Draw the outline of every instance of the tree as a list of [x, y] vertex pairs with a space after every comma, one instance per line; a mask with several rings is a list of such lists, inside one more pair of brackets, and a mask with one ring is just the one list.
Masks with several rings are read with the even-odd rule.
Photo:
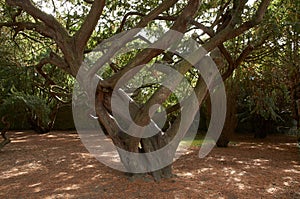
[[[225, 42], [231, 40], [257, 25], [262, 21], [269, 4], [271, 0], [262, 0], [250, 17], [244, 15], [248, 7], [246, 0], [218, 1], [209, 2], [205, 1], [201, 4], [198, 0], [190, 0], [182, 3], [176, 0], [142, 2], [131, 5], [127, 3], [112, 1], [106, 3], [104, 0], [84, 1], [70, 1], [73, 7], [79, 7], [85, 13], [89, 10], [85, 17], [77, 17], [72, 25], [72, 17], [79, 14], [75, 12], [69, 12], [65, 15], [60, 15], [58, 9], [53, 5], [57, 18], [42, 11], [40, 4], [27, 0], [5, 0], [10, 9], [9, 13], [11, 17], [8, 21], [0, 23], [0, 27], [10, 27], [15, 30], [16, 34], [29, 31], [51, 41], [54, 46], [49, 46], [46, 53], [35, 66], [41, 75], [50, 81], [49, 76], [42, 70], [45, 65], [50, 64], [57, 67], [75, 78], [83, 62], [85, 53], [89, 52], [89, 48], [94, 46], [104, 38], [125, 30], [132, 30], [136, 28], [143, 28], [152, 24], [157, 20], [164, 21], [167, 28], [185, 34], [193, 30], [199, 30], [204, 33], [199, 36], [195, 35], [195, 38], [208, 53], [218, 47], [228, 63], [223, 76], [224, 80], [229, 77], [245, 57], [252, 49], [251, 43], [243, 49], [241, 53], [232, 57], [224, 45]], [[107, 102], [111, 101], [113, 91], [118, 81], [130, 70], [140, 65], [150, 63], [155, 59], [161, 59], [167, 55], [163, 50], [155, 48], [148, 48], [135, 53], [130, 59], [120, 65], [111, 62], [111, 74], [105, 79], [99, 81], [96, 94], [96, 112], [99, 122], [116, 146], [127, 151], [137, 153], [146, 153], [157, 150], [168, 144], [174, 138], [181, 118], [177, 117], [170, 127], [165, 131], [148, 138], [140, 138], [127, 135], [117, 124], [112, 114], [112, 107]], [[159, 86], [144, 104], [133, 103], [132, 116], [137, 124], [145, 125], [150, 122], [149, 109], [156, 104], [161, 104], [171, 96], [172, 91], [163, 86]], [[193, 73], [192, 65], [180, 57], [173, 55], [169, 65], [173, 68], [177, 69], [180, 74]], [[208, 89], [203, 79], [198, 76], [194, 89], [200, 105], [208, 93]], [[171, 176], [171, 165], [151, 173], [156, 180]], [[130, 173], [133, 167], [139, 167], [133, 157], [129, 160], [120, 153], [121, 161]], [[166, 48], [170, 47], [178, 38], [172, 38], [166, 41], [162, 35], [153, 45], [158, 44]], [[112, 26], [111, 21], [115, 21], [115, 15], [119, 17], [124, 16], [118, 27]], [[197, 63], [203, 56], [203, 50], [193, 52], [199, 54], [199, 60], [193, 60]], [[173, 159], [174, 150], [167, 153], [165, 158]], [[147, 164], [151, 166], [161, 160], [148, 160]], [[125, 8], [131, 8], [136, 11], [125, 14]], [[111, 57], [102, 58], [103, 64], [108, 63]], [[88, 72], [94, 77], [97, 72], [95, 68]], [[19, 18], [24, 15], [28, 16], [26, 20]], [[114, 49], [120, 48], [116, 43]], [[207, 15], [212, 17], [207, 21]], [[147, 3], [147, 9], [143, 6]], [[97, 40], [95, 34], [99, 35]], [[98, 32], [94, 34], [96, 28]], [[170, 34], [169, 30], [166, 34]], [[179, 143], [174, 148], [176, 149]]]
[[300, 42], [299, 44], [300, 38], [299, 11], [300, 5], [298, 1], [285, 1], [285, 5], [280, 13], [277, 14], [281, 17], [283, 22], [280, 27], [282, 31], [282, 35], [280, 41], [278, 41], [280, 47], [280, 51], [279, 55], [281, 63], [286, 65], [289, 70], [288, 76], [289, 82], [288, 81], [289, 88], [291, 95], [291, 109], [293, 118], [296, 120], [298, 130], [300, 127], [300, 117], [299, 113], [300, 107], [300, 68], [299, 55], [300, 53], [299, 48]]
[[[270, 7], [270, 11], [265, 17], [265, 19], [257, 30], [259, 39], [263, 41], [246, 59], [239, 71], [241, 75], [238, 81], [240, 86], [239, 105], [241, 121], [250, 120], [254, 120], [257, 125], [255, 125], [256, 137], [265, 137], [268, 132], [276, 132], [276, 125], [282, 126], [293, 129], [292, 118], [298, 122], [297, 115], [297, 85], [299, 81], [299, 62], [295, 55], [299, 54], [298, 48], [293, 48], [299, 45], [299, 31], [297, 31], [297, 11], [299, 7], [298, 3], [294, 1], [274, 1]], [[246, 38], [253, 38], [246, 35]], [[284, 6], [278, 6], [282, 4]]]
[[[1, 28], [0, 41], [1, 41], [0, 54], [1, 63], [0, 68], [0, 76], [2, 77], [0, 94], [1, 98], [0, 105], [0, 117], [5, 117], [7, 122], [11, 123], [11, 128], [31, 128], [40, 133], [44, 133], [50, 131], [53, 126], [58, 108], [69, 101], [71, 95], [66, 93], [73, 83], [69, 76], [59, 69], [48, 65], [45, 66], [43, 71], [38, 67], [34, 67], [36, 60], [40, 60], [43, 56], [47, 55], [47, 50], [53, 44], [48, 40], [40, 37], [37, 33], [12, 31], [8, 27]], [[10, 20], [14, 12], [21, 14], [19, 10], [10, 9], [1, 2], [1, 13], [3, 13], [3, 19]], [[18, 20], [28, 20], [27, 16], [21, 15]]]

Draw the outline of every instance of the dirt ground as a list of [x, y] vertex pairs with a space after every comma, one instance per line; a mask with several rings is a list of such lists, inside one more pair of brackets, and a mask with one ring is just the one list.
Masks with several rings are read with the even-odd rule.
[[177, 177], [159, 182], [137, 180], [131, 181], [122, 173], [111, 169], [105, 166], [88, 153], [75, 132], [53, 132], [49, 134], [39, 135], [32, 132], [9, 132], [12, 142], [0, 151], [0, 198], [133, 198], [221, 198], [300, 198], [300, 151], [293, 137], [274, 135], [264, 140], [255, 140], [248, 136], [240, 137], [227, 148], [215, 148], [204, 160], [198, 157], [199, 148], [195, 147], [191, 149], [190, 153], [182, 156], [174, 164], [174, 172]]

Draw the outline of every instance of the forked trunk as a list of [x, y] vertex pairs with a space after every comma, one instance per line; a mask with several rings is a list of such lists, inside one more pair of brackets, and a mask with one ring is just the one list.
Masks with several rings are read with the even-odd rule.
[[[163, 178], [168, 178], [172, 177], [172, 168], [171, 163], [161, 169], [161, 165], [167, 165], [164, 163], [168, 162], [172, 163], [172, 161], [175, 156], [176, 149], [178, 148], [179, 142], [173, 143], [169, 148], [158, 155], [148, 155], [152, 152], [155, 152], [169, 144], [170, 140], [172, 140], [172, 134], [170, 135], [166, 134], [161, 131], [153, 136], [145, 138], [139, 138], [129, 135], [125, 132], [123, 132], [117, 122], [113, 119], [112, 119], [110, 103], [106, 103], [111, 100], [111, 93], [104, 93], [100, 91], [97, 93], [96, 102], [96, 109], [98, 120], [102, 127], [104, 132], [106, 132], [113, 142], [115, 146], [119, 147], [118, 152], [121, 161], [123, 165], [126, 169], [128, 175], [132, 178], [140, 177], [144, 177], [148, 174], [152, 175], [155, 181], [159, 181]], [[138, 107], [134, 103], [131, 109], [132, 115], [137, 111]], [[138, 117], [144, 117], [143, 115]]]

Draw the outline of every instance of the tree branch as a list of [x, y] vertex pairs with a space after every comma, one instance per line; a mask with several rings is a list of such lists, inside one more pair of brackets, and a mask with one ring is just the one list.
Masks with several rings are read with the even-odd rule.
[[56, 84], [42, 69], [43, 66], [47, 64], [51, 64], [60, 68], [64, 70], [69, 74], [70, 74], [70, 72], [68, 64], [60, 57], [55, 53], [53, 52], [51, 52], [49, 56], [50, 57], [43, 58], [35, 67], [38, 73], [42, 75], [49, 83], [51, 85], [56, 85]]
[[50, 61], [49, 58], [45, 58], [41, 60], [35, 67], [36, 71], [51, 85], [56, 85], [56, 83], [43, 71], [42, 67], [47, 64], [51, 62]]
[[120, 71], [110, 78], [106, 80], [105, 79], [106, 84], [112, 86], [110, 87], [114, 87], [117, 81], [126, 73], [135, 67], [138, 66], [148, 63], [152, 59], [162, 53], [165, 50], [161, 50], [167, 48], [172, 44], [180, 39], [180, 35], [174, 35], [174, 31], [184, 33], [192, 20], [194, 15], [198, 9], [199, 5], [199, 1], [197, 0], [190, 0], [187, 6], [186, 7], [177, 19], [171, 28], [171, 30], [169, 31], [163, 36], [158, 40], [151, 45], [150, 44], [149, 48], [145, 49], [141, 52], [128, 64]]
[[36, 19], [38, 19], [43, 22], [46, 26], [53, 30], [57, 32], [63, 33], [64, 35], [68, 35], [68, 34], [64, 27], [51, 15], [45, 13], [38, 8], [33, 5], [30, 0], [6, 0], [6, 3], [11, 6], [15, 6], [19, 7], [30, 15]]
[[132, 11], [134, 12], [129, 12], [125, 14], [122, 20], [119, 28], [117, 32], [118, 32], [118, 33], [123, 31], [125, 24], [129, 16], [133, 16], [134, 15], [144, 17], [145, 15], [145, 14], [138, 12], [136, 12]]
[[92, 0], [84, 0], [84, 2], [86, 2], [88, 4], [93, 4], [95, 2]]
[[[139, 28], [143, 28], [144, 27], [152, 20], [160, 14], [175, 4], [178, 0], [166, 0], [163, 2], [156, 8], [140, 21], [131, 32], [126, 34], [126, 38], [122, 37], [122, 41], [116, 42], [115, 41], [106, 53], [106, 54], [102, 56], [100, 60], [98, 60], [94, 67], [88, 72], [88, 78], [92, 78], [102, 66], [106, 63], [108, 63], [111, 58], [111, 56], [115, 54], [116, 52], [130, 41], [131, 41], [135, 34], [139, 32]], [[100, 84], [104, 87], [109, 87], [112, 85], [105, 81], [100, 81]]]
[[[202, 30], [210, 36], [212, 36], [214, 35], [213, 30], [194, 20], [193, 21], [192, 19], [191, 24]], [[145, 14], [137, 12], [128, 12], [124, 17], [121, 23], [120, 27], [118, 31], [121, 32], [124, 28], [126, 21], [127, 20], [129, 16], [135, 15], [145, 17], [143, 16], [147, 16]], [[156, 20], [173, 21], [176, 21], [178, 17], [179, 16], [158, 16], [153, 19]]]
[[234, 71], [247, 57], [254, 49], [254, 46], [252, 45], [248, 45], [239, 56], [233, 63], [228, 64], [228, 68], [224, 74], [222, 74], [222, 78], [224, 82], [228, 77], [230, 77]]
[[[74, 76], [76, 75], [78, 64], [79, 61], [74, 58], [74, 54], [73, 50], [74, 48], [74, 44], [72, 39], [69, 35], [66, 29], [51, 15], [45, 13], [35, 6], [34, 6], [30, 0], [6, 0], [6, 3], [11, 6], [15, 6], [19, 7], [30, 15], [38, 21], [41, 21], [36, 23], [24, 22], [16, 23], [22, 28], [26, 28], [31, 30], [35, 30], [45, 36], [53, 39], [62, 51], [65, 59], [68, 63], [72, 71], [68, 71]], [[63, 70], [66, 67], [63, 65]], [[60, 67], [60, 65], [56, 65]]]
[[[58, 101], [63, 104], [70, 104], [72, 101], [72, 94], [68, 92], [69, 91], [57, 85], [51, 85], [50, 88], [50, 92], [51, 96], [52, 96]], [[64, 97], [69, 99], [66, 101], [61, 98]], [[55, 91], [56, 90], [58, 91]]]
[[222, 18], [222, 17], [224, 14], [225, 9], [230, 5], [231, 0], [229, 0], [223, 5], [221, 5], [216, 17], [215, 21], [212, 23], [211, 27], [213, 28], [218, 24], [219, 24]]
[[247, 30], [254, 27], [255, 26], [259, 24], [262, 20], [266, 12], [269, 5], [272, 0], [262, 0], [261, 4], [260, 4], [258, 9], [254, 16], [253, 16], [251, 20], [244, 23], [242, 25], [235, 29], [230, 31], [230, 32], [227, 37], [229, 39], [230, 39], [234, 38], [238, 36]]
[[86, 18], [78, 31], [74, 35], [78, 56], [82, 56], [82, 54], [91, 35], [95, 28], [102, 13], [103, 9], [105, 5], [105, 0], [94, 0], [92, 4], [92, 6]]
[[179, 0], [166, 0], [160, 4], [157, 8], [152, 11], [144, 17], [143, 18], [136, 26], [135, 28], [142, 28], [146, 26], [149, 22], [155, 19], [158, 15], [167, 10], [175, 4]]
[[[151, 118], [148, 114], [151, 107], [156, 104], [161, 104], [168, 98], [172, 91], [168, 88], [164, 86], [160, 86], [158, 90], [157, 90], [140, 110], [136, 113], [134, 117], [135, 121], [139, 124], [147, 124]], [[188, 4], [184, 9], [178, 18], [175, 22], [171, 29], [184, 33], [188, 26], [190, 22], [193, 18], [195, 14], [198, 10], [200, 3], [198, 0], [190, 0]], [[171, 84], [175, 84], [181, 82], [180, 78], [172, 77], [171, 78]], [[139, 141], [140, 143], [140, 138], [134, 138], [136, 139], [132, 140], [133, 145], [138, 145]], [[159, 43], [164, 42], [165, 44], [165, 40], [169, 40], [168, 42], [173, 42], [171, 39], [167, 39], [163, 37], [162, 39], [158, 41]], [[166, 46], [170, 44], [166, 43]], [[167, 32], [167, 37], [169, 36]], [[131, 130], [131, 126], [129, 129]], [[179, 38], [174, 38], [177, 39]], [[146, 52], [148, 51], [143, 51]], [[147, 62], [149, 61], [148, 59]]]
[[0, 23], [0, 28], [4, 27], [8, 27], [13, 28], [16, 32], [16, 34], [21, 31], [28, 30], [32, 30], [36, 31], [42, 35], [48, 38], [50, 38], [54, 39], [56, 35], [55, 31], [54, 31], [50, 29], [50, 31], [44, 24], [37, 22], [38, 23], [26, 22], [3, 22], [5, 23]]

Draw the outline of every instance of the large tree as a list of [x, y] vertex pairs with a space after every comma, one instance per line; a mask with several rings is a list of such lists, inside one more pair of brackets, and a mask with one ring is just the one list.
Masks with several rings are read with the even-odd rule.
[[[253, 38], [244, 47], [241, 52], [233, 55], [227, 50], [224, 44], [258, 25], [263, 19], [271, 0], [262, 0], [255, 5], [247, 4], [247, 0], [227, 0], [205, 1], [193, 0], [183, 1], [173, 0], [138, 2], [134, 1], [130, 2], [97, 0], [91, 1], [73, 1], [67, 2], [72, 9], [59, 9], [53, 1], [46, 1], [53, 9], [52, 15], [43, 12], [42, 3], [28, 0], [7, 0], [9, 20], [0, 23], [0, 27], [10, 27], [18, 33], [27, 32], [35, 33], [34, 38], [30, 37], [33, 41], [37, 33], [44, 38], [52, 41], [54, 45], [49, 45], [47, 51], [36, 65], [36, 69], [42, 76], [51, 81], [48, 75], [43, 71], [43, 67], [49, 64], [58, 68], [75, 77], [80, 69], [86, 53], [90, 52], [90, 48], [100, 44], [102, 40], [118, 33], [122, 33], [126, 30], [132, 30], [149, 26], [158, 21], [163, 22], [164, 27], [183, 34], [189, 34], [191, 30], [195, 31], [193, 38], [203, 47], [192, 54], [199, 58], [192, 61], [198, 63], [203, 57], [203, 48], [208, 53], [214, 50], [218, 55], [226, 60], [226, 64], [220, 64], [223, 79], [229, 78], [235, 69], [253, 49]], [[127, 151], [135, 153], [146, 153], [155, 151], [167, 145], [175, 136], [181, 122], [180, 113], [172, 122], [171, 126], [153, 136], [146, 138], [134, 137], [125, 133], [115, 120], [110, 103], [114, 89], [118, 82], [129, 71], [141, 65], [152, 63], [156, 60], [162, 60], [169, 58], [168, 64], [171, 68], [176, 70], [181, 74], [195, 77], [194, 91], [200, 105], [207, 95], [209, 86], [195, 71], [192, 64], [186, 61], [182, 56], [169, 53], [161, 49], [168, 49], [181, 37], [165, 37], [173, 32], [167, 31], [165, 35], [161, 36], [152, 46], [161, 48], [148, 48], [136, 51], [126, 57], [126, 61], [111, 62], [111, 53], [104, 55], [98, 64], [98, 68], [93, 68], [88, 72], [90, 77], [94, 77], [102, 65], [109, 63], [110, 69], [108, 74], [102, 77], [98, 84], [95, 98], [96, 112], [100, 124], [116, 146]], [[155, 103], [161, 105], [172, 96], [172, 91], [164, 86], [155, 85], [151, 96], [146, 99], [131, 103], [131, 116], [137, 124], [144, 125], [152, 122], [148, 113]], [[133, 167], [139, 167], [134, 157], [125, 157], [120, 151], [120, 158], [128, 172], [132, 172]], [[151, 172], [156, 180], [171, 176], [171, 164], [161, 169]], [[181, 112], [188, 111], [188, 107], [181, 107], [176, 104], [167, 108], [169, 114], [175, 111]], [[157, 163], [161, 159], [145, 160], [150, 167]], [[171, 150], [165, 155], [166, 159], [173, 159], [175, 151]], [[111, 51], [117, 50], [121, 44], [112, 44]], [[24, 21], [24, 15], [28, 17]], [[123, 94], [128, 97], [129, 93]], [[179, 143], [174, 147], [176, 149]]]

